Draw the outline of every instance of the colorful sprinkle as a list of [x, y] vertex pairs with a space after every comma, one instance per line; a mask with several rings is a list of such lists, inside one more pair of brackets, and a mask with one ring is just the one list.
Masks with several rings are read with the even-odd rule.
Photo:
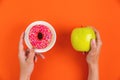
[[29, 35], [30, 44], [31, 42], [32, 46], [38, 49], [42, 49], [47, 47], [50, 43], [52, 38], [52, 34], [50, 30], [47, 26], [43, 25], [37, 25], [33, 26], [30, 30]]

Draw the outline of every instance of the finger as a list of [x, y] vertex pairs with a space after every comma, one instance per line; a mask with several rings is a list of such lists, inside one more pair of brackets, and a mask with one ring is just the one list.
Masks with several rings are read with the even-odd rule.
[[30, 52], [30, 49], [27, 49], [25, 55], [27, 58]]
[[43, 59], [45, 59], [45, 56], [41, 53], [37, 54]]
[[35, 62], [37, 62], [37, 56], [35, 56], [34, 59]]
[[98, 48], [101, 47], [102, 43], [102, 42], [99, 31], [94, 27], [90, 27], [95, 31], [97, 39], [95, 40], [97, 40], [97, 44]]
[[89, 53], [89, 54], [94, 55], [95, 55], [96, 49], [96, 41], [97, 40], [93, 39], [91, 41], [91, 49]]
[[34, 61], [34, 55], [35, 57], [34, 49], [30, 49], [30, 52], [28, 56], [27, 60], [29, 63], [33, 63]]
[[96, 28], [91, 26], [91, 27], [95, 32], [98, 39], [100, 39], [99, 33], [97, 29]]
[[99, 31], [94, 28], [93, 28], [96, 34], [97, 40], [97, 44], [98, 46], [102, 44], [100, 35]]
[[25, 57], [25, 53], [24, 49], [23, 42], [24, 33], [22, 33], [20, 37], [19, 46], [19, 55], [18, 55], [20, 59], [21, 57], [24, 61]]
[[23, 51], [24, 49], [23, 43], [24, 33], [22, 33], [20, 37], [19, 46], [19, 51]]
[[25, 54], [25, 62], [28, 58], [28, 56], [30, 52], [30, 49], [26, 49]]
[[101, 47], [102, 43], [100, 36], [100, 34], [97, 30], [96, 34], [97, 38], [97, 45], [98, 51]]

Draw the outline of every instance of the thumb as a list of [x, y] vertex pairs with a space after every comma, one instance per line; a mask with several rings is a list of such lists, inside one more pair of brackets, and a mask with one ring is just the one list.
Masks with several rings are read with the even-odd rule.
[[94, 55], [94, 54], [96, 50], [96, 40], [94, 39], [91, 40], [91, 46], [90, 44], [91, 48], [89, 53], [92, 55]]

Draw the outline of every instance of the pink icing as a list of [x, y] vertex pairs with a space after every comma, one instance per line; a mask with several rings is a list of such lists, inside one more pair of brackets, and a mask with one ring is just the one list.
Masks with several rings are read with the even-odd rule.
[[[47, 26], [43, 25], [37, 25], [33, 26], [30, 30], [29, 35], [30, 44], [31, 42], [32, 46], [38, 49], [42, 49], [47, 47], [50, 43], [52, 38], [52, 34], [50, 30]], [[42, 38], [40, 39], [38, 36], [39, 32], [40, 33], [42, 34]]]

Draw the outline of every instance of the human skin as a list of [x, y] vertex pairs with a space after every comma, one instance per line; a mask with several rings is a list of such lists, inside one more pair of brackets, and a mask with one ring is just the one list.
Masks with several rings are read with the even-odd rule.
[[88, 64], [89, 73], [88, 74], [88, 80], [99, 80], [99, 64], [98, 66], [99, 62], [99, 57], [102, 44], [102, 43], [99, 32], [94, 28], [93, 28], [96, 34], [97, 39], [95, 40], [94, 38], [91, 42], [91, 49], [88, 53], [86, 59], [86, 60]]
[[18, 54], [20, 65], [20, 80], [30, 80], [30, 77], [33, 71], [34, 67], [34, 63], [37, 59], [35, 55], [34, 49], [30, 49], [24, 50], [23, 42], [24, 34], [25, 33], [22, 33], [20, 38], [19, 45], [19, 56]]
[[[37, 58], [35, 54], [34, 49], [30, 49], [24, 50], [23, 42], [24, 34], [22, 33], [20, 38], [19, 45], [19, 53], [18, 57], [19, 55], [20, 67], [20, 79], [18, 80], [30, 80], [30, 77], [34, 69], [34, 62], [38, 61], [37, 60]], [[99, 70], [98, 65], [99, 67], [98, 63], [99, 64], [98, 62], [100, 53], [100, 48], [101, 50], [102, 43], [99, 32], [94, 28], [93, 28], [96, 34], [97, 39], [95, 40], [96, 39], [91, 40], [91, 48], [87, 55], [86, 60], [88, 64], [89, 73], [88, 74], [88, 80], [99, 80]], [[41, 54], [40, 56], [42, 56]]]

